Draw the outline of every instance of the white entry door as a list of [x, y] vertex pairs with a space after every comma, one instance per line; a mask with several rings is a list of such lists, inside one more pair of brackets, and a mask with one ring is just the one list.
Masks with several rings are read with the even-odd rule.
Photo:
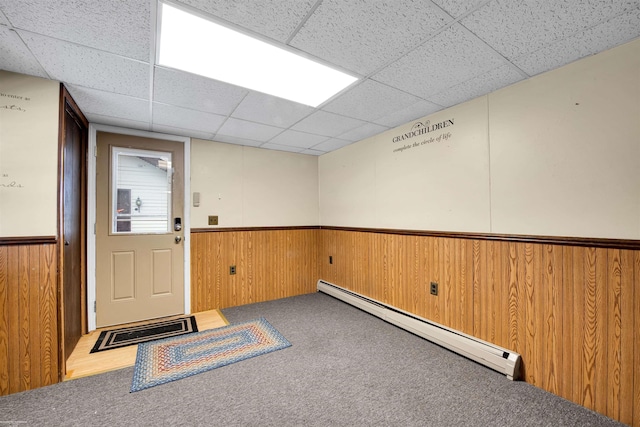
[[133, 322], [184, 313], [184, 247], [182, 225], [184, 217], [184, 145], [179, 142], [101, 132], [97, 132], [96, 190], [96, 326], [100, 327]]

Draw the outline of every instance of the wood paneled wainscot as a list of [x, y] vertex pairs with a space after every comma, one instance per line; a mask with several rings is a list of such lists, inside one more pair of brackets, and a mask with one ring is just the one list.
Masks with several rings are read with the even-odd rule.
[[37, 239], [29, 242], [1, 242], [0, 247], [0, 395], [5, 395], [56, 383], [59, 379], [57, 284], [57, 263], [55, 237], [39, 239], [53, 243], [40, 243]]
[[[627, 424], [640, 427], [640, 243], [633, 241], [537, 238], [528, 237], [408, 232], [388, 230], [322, 228], [320, 240], [321, 278], [338, 285], [522, 354], [525, 381], [548, 391]], [[439, 283], [439, 296], [432, 296], [429, 291], [430, 281]]]
[[[191, 311], [196, 312], [217, 309], [271, 300], [315, 292], [318, 278], [318, 227], [287, 227], [273, 228], [192, 229], [191, 238]], [[235, 266], [237, 274], [230, 274], [230, 266]]]

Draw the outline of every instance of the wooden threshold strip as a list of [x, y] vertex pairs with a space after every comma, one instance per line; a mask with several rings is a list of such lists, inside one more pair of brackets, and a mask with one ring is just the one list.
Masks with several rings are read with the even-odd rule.
[[[114, 326], [95, 330], [81, 337], [78, 343], [66, 362], [67, 372], [62, 381], [66, 381], [128, 367], [135, 365], [138, 345], [133, 345], [94, 353], [90, 353], [101, 332], [105, 330], [156, 322], [162, 320], [183, 317], [189, 315], [180, 315], [161, 319], [157, 319], [147, 322], [139, 322], [132, 324]], [[229, 324], [227, 320], [218, 309], [194, 313], [199, 332], [225, 326]]]

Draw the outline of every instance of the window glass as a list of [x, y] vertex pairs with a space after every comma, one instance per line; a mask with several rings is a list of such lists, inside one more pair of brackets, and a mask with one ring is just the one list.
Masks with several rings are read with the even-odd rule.
[[170, 232], [172, 171], [171, 162], [171, 153], [112, 147], [112, 189], [113, 193], [112, 202], [112, 233], [158, 234]]

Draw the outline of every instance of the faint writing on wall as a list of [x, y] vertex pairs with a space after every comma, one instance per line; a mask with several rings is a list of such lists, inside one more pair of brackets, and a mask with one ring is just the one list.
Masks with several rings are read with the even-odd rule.
[[[453, 117], [450, 119], [432, 124], [430, 121], [418, 122], [414, 123], [408, 132], [392, 137], [393, 153], [401, 153], [407, 150], [436, 143], [447, 141], [452, 137], [452, 132], [444, 130], [455, 125]], [[413, 140], [418, 137], [423, 137], [419, 140]]]
[[392, 142], [396, 143], [400, 142], [443, 129], [454, 125], [454, 118], [432, 124], [428, 121], [423, 122], [419, 122], [414, 123], [410, 131], [400, 135], [393, 137]]
[[24, 186], [19, 182], [13, 179], [7, 174], [4, 173], [0, 175], [0, 188], [24, 188]]
[[0, 92], [0, 109], [3, 109], [18, 112], [24, 112], [28, 111], [23, 106], [17, 105], [14, 103], [5, 103], [5, 101], [24, 101], [28, 102], [32, 100], [28, 97], [26, 97], [19, 95], [4, 93]]

